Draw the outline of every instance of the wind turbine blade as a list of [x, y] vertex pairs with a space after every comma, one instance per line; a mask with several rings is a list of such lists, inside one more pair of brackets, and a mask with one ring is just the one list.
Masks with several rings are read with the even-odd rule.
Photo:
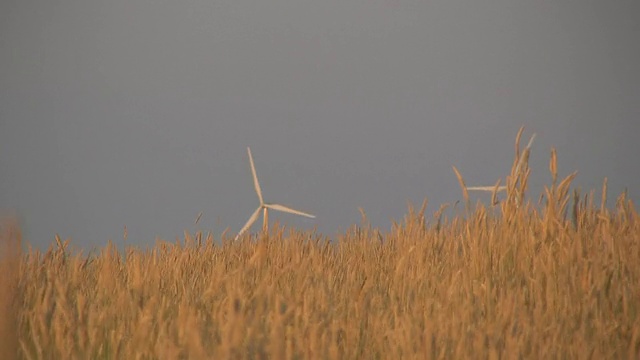
[[[496, 188], [496, 186], [471, 186], [466, 188], [468, 189], [466, 190], [473, 191], [482, 191], [493, 192]], [[506, 190], [506, 186], [500, 186], [497, 188], [497, 192]]]
[[268, 223], [269, 225], [268, 209], [265, 207], [263, 207], [263, 232], [267, 234], [268, 234]]
[[262, 206], [261, 206], [256, 209], [256, 210], [251, 216], [244, 226], [243, 227], [238, 233], [235, 238], [235, 240], [239, 239], [240, 236], [252, 226], [259, 216], [261, 209], [262, 211]]
[[260, 204], [263, 205], [264, 203], [261, 190], [260, 185], [258, 181], [257, 175], [253, 160], [251, 151], [249, 147], [247, 148], [250, 161], [251, 169], [253, 177], [254, 185], [257, 194], [259, 198]]
[[310, 218], [315, 218], [315, 216], [307, 213], [290, 208], [282, 205], [276, 204], [264, 204], [265, 207], [268, 208], [279, 211], [303, 216]]

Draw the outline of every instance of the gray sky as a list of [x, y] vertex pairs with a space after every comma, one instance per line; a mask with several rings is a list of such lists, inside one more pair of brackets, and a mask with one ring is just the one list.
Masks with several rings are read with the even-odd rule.
[[[631, 198], [637, 202], [640, 186], [639, 154], [640, 116], [640, 5], [639, 1], [419, 0], [110, 0], [7, 0], [0, 2], [0, 209], [14, 210], [21, 216], [29, 242], [40, 247], [50, 244], [56, 232], [84, 248], [104, 245], [109, 238], [121, 244], [124, 225], [128, 228], [130, 244], [153, 245], [156, 236], [172, 241], [185, 230], [238, 231], [259, 203], [251, 182], [246, 146], [251, 146], [266, 199], [318, 215], [315, 220], [272, 214], [270, 218], [304, 229], [313, 227], [330, 236], [360, 221], [359, 206], [363, 206], [373, 225], [385, 228], [405, 214], [409, 200], [418, 206], [427, 196], [431, 211], [462, 196], [450, 166], [458, 166], [468, 183], [490, 184], [507, 173], [512, 161], [514, 136], [521, 125], [538, 134], [532, 153], [532, 192], [535, 198], [549, 181], [548, 160], [550, 147], [558, 148], [561, 176], [578, 169], [576, 184], [585, 189], [599, 188], [608, 176], [612, 197], [628, 187]], [[192, 224], [200, 210], [204, 213], [197, 227]]]

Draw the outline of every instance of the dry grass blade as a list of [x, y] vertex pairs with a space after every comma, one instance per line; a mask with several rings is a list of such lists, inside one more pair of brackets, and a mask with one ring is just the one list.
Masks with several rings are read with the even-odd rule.
[[361, 218], [361, 224], [363, 225], [368, 223], [367, 216], [365, 211], [364, 208], [360, 207], [358, 207], [358, 211], [360, 212]]
[[522, 152], [522, 153], [518, 155], [517, 165], [516, 166], [513, 173], [516, 177], [518, 177], [523, 166], [528, 159], [533, 142], [536, 136], [535, 132], [531, 137], [528, 143], [528, 144]]
[[558, 193], [562, 194], [566, 194], [568, 191], [570, 184], [575, 178], [577, 176], [577, 172], [573, 172], [560, 182], [560, 183], [557, 187], [557, 189]]
[[549, 169], [552, 176], [552, 183], [554, 186], [557, 182], [557, 174], [558, 176], [557, 167], [557, 154], [555, 148], [551, 148], [551, 156], [549, 165]]
[[608, 180], [605, 176], [602, 187], [601, 201], [601, 205], [600, 209], [601, 213], [604, 213], [606, 208], [607, 194], [607, 190]]
[[60, 249], [64, 249], [64, 246], [61, 240], [61, 239], [58, 234], [55, 235], [55, 239], [57, 246], [57, 247], [60, 251]]
[[528, 151], [530, 151], [531, 148], [536, 137], [536, 133], [533, 133], [525, 149]]
[[498, 204], [497, 195], [499, 191], [506, 191], [506, 186], [500, 186], [500, 179], [498, 179], [492, 192], [492, 196], [491, 201], [492, 205], [494, 205]]
[[419, 212], [418, 215], [424, 222], [424, 217], [425, 213], [428, 203], [428, 199], [426, 198], [424, 199]]
[[465, 202], [467, 211], [469, 211], [470, 207], [470, 203], [468, 191], [466, 185], [462, 176], [458, 170], [455, 166], [452, 166], [453, 170], [455, 173], [463, 193], [463, 195]]
[[516, 136], [515, 145], [515, 147], [516, 163], [520, 157], [520, 143], [521, 137], [524, 131], [524, 126], [521, 126]]

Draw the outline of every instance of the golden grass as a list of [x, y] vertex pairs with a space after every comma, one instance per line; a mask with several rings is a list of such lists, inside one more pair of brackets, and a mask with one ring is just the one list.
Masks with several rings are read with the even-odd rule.
[[[558, 182], [555, 151], [550, 166], [554, 182], [546, 188], [541, 207], [524, 200], [528, 171], [526, 160], [508, 182], [508, 196], [496, 207], [475, 206], [465, 217], [446, 218], [440, 210], [432, 220], [425, 219], [424, 206], [417, 212], [410, 207], [406, 217], [385, 234], [369, 226], [363, 210], [363, 222], [332, 242], [312, 232], [286, 231], [279, 227], [253, 238], [244, 235], [238, 242], [186, 233], [182, 241], [174, 243], [161, 242], [148, 251], [129, 248], [121, 255], [111, 243], [94, 256], [74, 255], [59, 238], [46, 254], [33, 250], [21, 256], [14, 286], [2, 282], [3, 289], [17, 289], [10, 301], [1, 300], [0, 329], [17, 330], [2, 343], [1, 352], [27, 359], [121, 358], [132, 359], [297, 359], [554, 358], [639, 358], [640, 346], [640, 219], [631, 201], [622, 194], [611, 209], [593, 204], [593, 197], [568, 192], [574, 174]], [[16, 329], [3, 324], [15, 314]]]
[[21, 255], [20, 251], [21, 247], [21, 235], [15, 219], [9, 218], [0, 224], [0, 356], [4, 359], [14, 359], [18, 353], [18, 320], [16, 316], [18, 305], [16, 301], [17, 299], [20, 259]]

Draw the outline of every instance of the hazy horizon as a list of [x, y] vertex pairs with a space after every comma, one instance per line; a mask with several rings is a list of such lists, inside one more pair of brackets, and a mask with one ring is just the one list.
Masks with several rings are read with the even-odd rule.
[[[129, 245], [151, 246], [157, 237], [171, 241], [187, 231], [237, 232], [257, 207], [246, 149], [250, 145], [265, 199], [317, 215], [315, 220], [270, 212], [270, 220], [301, 229], [315, 228], [329, 236], [360, 222], [359, 206], [365, 210], [372, 225], [386, 229], [407, 212], [407, 201], [419, 206], [428, 197], [430, 213], [463, 197], [451, 167], [457, 166], [469, 185], [490, 185], [507, 175], [513, 158], [513, 143], [518, 129], [525, 125], [524, 141], [537, 132], [531, 155], [530, 193], [535, 200], [550, 180], [548, 163], [551, 146], [557, 149], [561, 177], [578, 170], [574, 186], [599, 194], [604, 178], [608, 177], [610, 205], [624, 189], [636, 204], [639, 198], [640, 110], [640, 2], [632, 0], [561, 2], [439, 0], [265, 1], [244, 0], [165, 2], [146, 0], [98, 2], [25, 0], [0, 3], [0, 211], [18, 213], [28, 241], [36, 247], [48, 247], [56, 233], [85, 249], [121, 241], [126, 225]], [[488, 194], [473, 194], [473, 199], [489, 200]], [[203, 212], [197, 227], [193, 222]]]

